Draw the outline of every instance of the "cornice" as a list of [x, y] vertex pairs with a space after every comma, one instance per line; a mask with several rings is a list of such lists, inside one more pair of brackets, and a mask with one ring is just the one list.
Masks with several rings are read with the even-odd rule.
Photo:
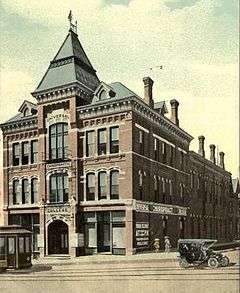
[[160, 126], [163, 131], [168, 134], [170, 133], [175, 136], [176, 139], [181, 139], [185, 145], [189, 144], [193, 137], [183, 130], [174, 124], [168, 119], [149, 107], [145, 103], [135, 96], [119, 99], [113, 100], [115, 99], [110, 99], [103, 101], [99, 103], [94, 103], [76, 108], [79, 114], [79, 118], [83, 119], [101, 116], [123, 111], [134, 111], [142, 116], [146, 118], [159, 127]]
[[78, 96], [84, 99], [84, 100], [88, 100], [92, 97], [93, 93], [93, 91], [89, 88], [77, 81], [63, 86], [49, 89], [42, 91], [36, 91], [31, 94], [37, 99], [39, 105], [40, 104], [41, 104], [56, 100], [62, 99], [69, 98], [73, 96]]
[[18, 120], [4, 123], [0, 125], [0, 126], [2, 130], [5, 134], [11, 133], [23, 131], [29, 130], [37, 128], [37, 116], [31, 117], [27, 118], [27, 119], [25, 118]]
[[231, 176], [231, 173], [229, 171], [225, 170], [219, 166], [215, 164], [211, 161], [203, 157], [197, 153], [193, 151], [189, 151], [189, 156], [191, 160], [195, 162], [200, 164], [204, 163], [206, 168], [211, 171], [213, 170], [218, 173], [222, 175], [229, 176]]

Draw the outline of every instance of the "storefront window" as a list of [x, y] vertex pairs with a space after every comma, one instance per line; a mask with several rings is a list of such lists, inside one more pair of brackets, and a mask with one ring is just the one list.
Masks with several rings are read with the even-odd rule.
[[19, 237], [19, 253], [24, 253], [24, 237]]
[[0, 260], [6, 259], [5, 258], [5, 250], [6, 252], [5, 243], [5, 239], [2, 237], [0, 237]]

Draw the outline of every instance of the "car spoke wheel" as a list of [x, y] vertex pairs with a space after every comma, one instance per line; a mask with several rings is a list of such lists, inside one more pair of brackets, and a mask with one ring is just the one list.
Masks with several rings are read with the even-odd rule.
[[209, 258], [208, 262], [208, 266], [212, 268], [217, 268], [219, 264], [217, 259], [213, 257], [212, 257], [210, 258]]
[[179, 262], [179, 266], [182, 268], [188, 268], [189, 266], [189, 264], [186, 259], [180, 259]]
[[229, 258], [227, 256], [223, 256], [220, 263], [222, 265], [220, 266], [227, 267], [229, 264]]

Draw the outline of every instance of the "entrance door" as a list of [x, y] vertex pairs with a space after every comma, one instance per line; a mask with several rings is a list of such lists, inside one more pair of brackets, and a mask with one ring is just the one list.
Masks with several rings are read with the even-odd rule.
[[58, 220], [57, 220], [48, 225], [48, 254], [68, 254], [69, 252], [68, 227], [68, 225], [62, 221]]
[[7, 264], [8, 262], [7, 266], [10, 268], [15, 268], [16, 266], [16, 241], [15, 237], [7, 237]]
[[110, 252], [110, 213], [108, 212], [98, 213], [97, 233], [97, 251], [100, 252]]

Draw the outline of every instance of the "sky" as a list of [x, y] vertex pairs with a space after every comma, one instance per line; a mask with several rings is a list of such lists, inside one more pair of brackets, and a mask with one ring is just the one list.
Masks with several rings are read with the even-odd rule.
[[[238, 32], [238, 0], [92, 0], [79, 0], [75, 1], [61, 0], [42, 1], [36, 0], [1, 0], [0, 69], [0, 124], [17, 113], [19, 107], [25, 99], [36, 102], [30, 93], [36, 88], [47, 68], [66, 36], [69, 28], [68, 17], [69, 10], [72, 10], [74, 19], [78, 21], [78, 32], [79, 38], [100, 79], [108, 83], [116, 81], [120, 81], [141, 96], [143, 96], [143, 76], [150, 76], [154, 81], [154, 101], [176, 99], [180, 102], [179, 111], [180, 126], [195, 138], [190, 145], [192, 150], [198, 151], [198, 135], [206, 136], [206, 155], [209, 159], [209, 144], [216, 144], [219, 151], [225, 151], [226, 168], [235, 176], [239, 176], [239, 113]], [[158, 69], [161, 64], [163, 69]]]

